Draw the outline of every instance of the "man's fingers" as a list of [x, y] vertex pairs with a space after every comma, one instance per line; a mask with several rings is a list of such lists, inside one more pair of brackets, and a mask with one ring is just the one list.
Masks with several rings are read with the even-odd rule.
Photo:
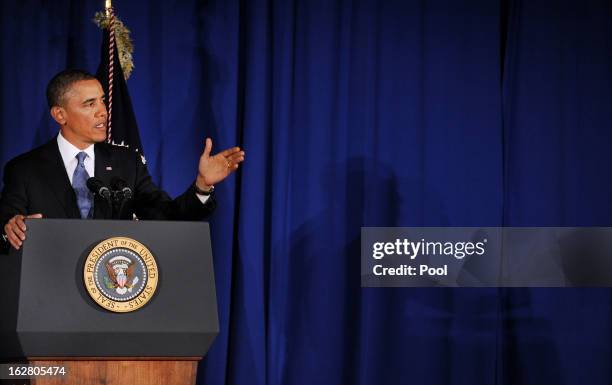
[[19, 239], [22, 241], [25, 240], [25, 232], [21, 230], [18, 228], [13, 228], [13, 232], [17, 237]]
[[227, 158], [228, 161], [232, 163], [239, 163], [243, 161], [244, 161], [244, 154], [239, 152], [228, 157]]
[[212, 139], [210, 138], [206, 138], [205, 144], [204, 155], [204, 156], [209, 157], [212, 150]]
[[16, 226], [23, 231], [26, 231], [26, 227], [24, 219], [25, 218], [23, 215], [19, 215], [14, 217]]
[[25, 223], [25, 219], [37, 219], [42, 218], [42, 213], [37, 213], [26, 216], [21, 215], [17, 215], [12, 218], [8, 221], [4, 227], [4, 231], [11, 246], [18, 250], [22, 246], [24, 241], [26, 237], [25, 233], [27, 228]]
[[21, 243], [13, 238], [10, 237], [8, 238], [9, 242], [14, 249], [19, 250]]
[[7, 237], [9, 241], [9, 242], [14, 248], [18, 250], [21, 246], [22, 245], [22, 241], [12, 232], [7, 232]]
[[42, 214], [40, 213], [25, 216], [21, 215], [17, 215], [10, 219], [4, 227], [5, 233], [10, 243], [15, 249], [19, 249], [22, 245], [26, 237], [25, 233], [27, 228], [25, 223], [25, 219], [37, 219], [42, 218]]
[[240, 147], [234, 147], [230, 148], [220, 152], [219, 155], [221, 155], [225, 157], [227, 157], [233, 154], [240, 152]]
[[25, 239], [25, 235], [24, 231], [21, 230], [17, 224], [17, 218], [14, 218], [10, 221], [9, 221], [5, 227], [5, 232], [8, 237], [14, 236], [16, 240], [17, 239], [21, 240]]

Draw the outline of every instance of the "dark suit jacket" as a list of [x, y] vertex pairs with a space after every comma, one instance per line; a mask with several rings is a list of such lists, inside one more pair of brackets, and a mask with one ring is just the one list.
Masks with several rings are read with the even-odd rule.
[[[4, 172], [4, 187], [0, 200], [0, 221], [2, 225], [1, 234], [7, 221], [17, 214], [25, 215], [39, 213], [45, 218], [80, 218], [75, 194], [70, 182], [59, 151], [56, 137], [49, 142], [8, 162]], [[133, 212], [140, 219], [202, 220], [214, 210], [216, 203], [212, 195], [204, 205], [197, 197], [193, 185], [188, 188], [186, 192], [173, 200], [163, 191], [156, 187], [140, 157], [131, 149], [100, 143], [95, 145], [95, 176], [109, 186], [112, 177], [118, 177], [124, 180], [133, 192], [133, 199], [126, 211], [131, 219]], [[94, 201], [94, 219], [110, 218], [110, 211], [105, 201], [97, 197]]]

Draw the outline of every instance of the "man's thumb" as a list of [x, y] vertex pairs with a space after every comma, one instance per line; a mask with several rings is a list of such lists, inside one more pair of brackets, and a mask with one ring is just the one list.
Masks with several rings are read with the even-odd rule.
[[210, 138], [206, 138], [205, 144], [204, 155], [208, 157], [210, 155], [212, 148], [212, 141]]

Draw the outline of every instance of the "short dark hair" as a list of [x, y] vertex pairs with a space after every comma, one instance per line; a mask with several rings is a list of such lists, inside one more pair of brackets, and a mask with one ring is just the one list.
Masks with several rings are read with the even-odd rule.
[[65, 95], [69, 90], [73, 83], [79, 81], [96, 79], [95, 76], [86, 71], [78, 69], [67, 69], [57, 74], [49, 81], [46, 92], [48, 105], [50, 109], [54, 106], [59, 106], [63, 105]]

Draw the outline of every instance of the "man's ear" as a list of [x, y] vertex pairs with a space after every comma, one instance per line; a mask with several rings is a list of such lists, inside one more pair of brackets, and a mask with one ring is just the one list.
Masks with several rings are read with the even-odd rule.
[[65, 111], [63, 107], [57, 106], [53, 106], [50, 111], [50, 113], [54, 120], [60, 125], [64, 125], [66, 122]]

